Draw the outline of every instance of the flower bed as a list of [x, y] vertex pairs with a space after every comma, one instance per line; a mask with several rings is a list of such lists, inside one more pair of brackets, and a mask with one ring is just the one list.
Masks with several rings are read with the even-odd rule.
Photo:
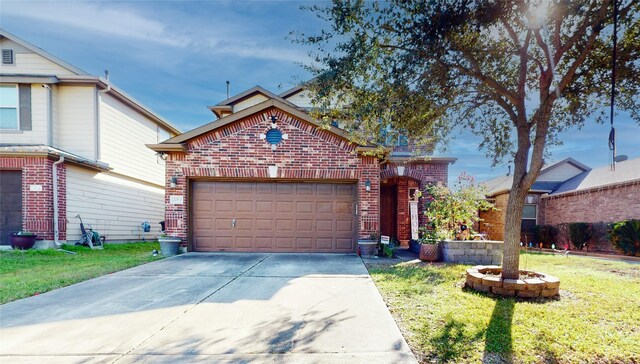
[[502, 279], [501, 274], [501, 267], [497, 266], [479, 266], [467, 269], [466, 274], [465, 286], [482, 292], [491, 293], [502, 296], [515, 296], [525, 298], [548, 297], [558, 296], [559, 292], [560, 280], [556, 277], [537, 272], [521, 270], [520, 275], [522, 279]]

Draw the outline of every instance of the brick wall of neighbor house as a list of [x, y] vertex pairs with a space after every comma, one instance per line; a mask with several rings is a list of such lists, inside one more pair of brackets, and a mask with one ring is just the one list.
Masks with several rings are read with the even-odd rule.
[[507, 193], [496, 195], [494, 205], [497, 210], [482, 211], [478, 214], [481, 219], [478, 229], [480, 233], [488, 233], [488, 239], [502, 241], [504, 232], [505, 214], [509, 194]]
[[[372, 233], [379, 233], [379, 200], [380, 170], [378, 159], [374, 157], [358, 156], [355, 152], [356, 146], [333, 134], [290, 116], [277, 109], [273, 108], [266, 111], [235, 122], [190, 140], [187, 144], [188, 154], [178, 153], [169, 153], [166, 163], [166, 204], [165, 217], [167, 234], [179, 237], [185, 242], [188, 237], [188, 195], [189, 179], [198, 178], [224, 178], [257, 180], [270, 180], [268, 166], [278, 166], [277, 178], [289, 180], [346, 180], [358, 183], [359, 219], [358, 237], [367, 237]], [[270, 128], [272, 115], [278, 116], [278, 128], [289, 137], [279, 144], [276, 151], [271, 151], [271, 145], [265, 140], [260, 140], [259, 135], [267, 132]], [[171, 196], [182, 196], [185, 204], [170, 204]], [[171, 188], [170, 179], [174, 176], [178, 176], [178, 182], [175, 188]], [[365, 184], [368, 179], [371, 184], [371, 191], [366, 191]]]
[[554, 196], [543, 197], [541, 201], [544, 206], [544, 215], [543, 223], [555, 225], [563, 223], [580, 222], [615, 222], [627, 219], [640, 219], [640, 180], [613, 188], [604, 188]]
[[[0, 169], [7, 170], [22, 170], [22, 179], [23, 229], [37, 234], [39, 238], [54, 240], [53, 223], [53, 188], [52, 169], [54, 161], [46, 157], [0, 157]], [[57, 166], [58, 170], [59, 228], [59, 240], [66, 240], [66, 168], [64, 163]], [[30, 185], [42, 185], [42, 191], [31, 191]]]

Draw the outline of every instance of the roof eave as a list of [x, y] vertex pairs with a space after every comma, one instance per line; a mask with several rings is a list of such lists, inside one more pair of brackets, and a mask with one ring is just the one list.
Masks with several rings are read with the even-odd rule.
[[171, 143], [163, 144], [165, 143], [161, 143], [159, 144], [145, 144], [147, 148], [148, 148], [160, 153], [167, 152], [172, 152], [187, 153], [188, 149], [187, 150], [187, 145], [184, 143]]
[[65, 162], [86, 168], [97, 171], [110, 171], [113, 169], [107, 164], [89, 160], [72, 155], [63, 151], [43, 150], [39, 151], [22, 151], [17, 150], [13, 151], [0, 151], [0, 156], [5, 157], [48, 157], [48, 158], [65, 156]]

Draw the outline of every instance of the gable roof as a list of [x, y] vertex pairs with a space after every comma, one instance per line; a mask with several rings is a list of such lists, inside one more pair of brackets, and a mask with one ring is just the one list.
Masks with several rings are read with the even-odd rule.
[[300, 85], [298, 85], [283, 92], [279, 94], [279, 96], [285, 99], [302, 91], [305, 90], [305, 87], [308, 82], [305, 83]]
[[[487, 196], [494, 196], [499, 194], [508, 193], [511, 189], [513, 181], [513, 176], [498, 176], [482, 183], [488, 188]], [[552, 163], [543, 167], [540, 172], [538, 179], [544, 175], [566, 164], [571, 165], [583, 171], [582, 173], [590, 170], [590, 168], [574, 159], [569, 157], [560, 161]], [[540, 181], [536, 180], [529, 191], [534, 192], [540, 192], [549, 193], [555, 190], [567, 180], [551, 181]]]
[[25, 48], [42, 57], [78, 75], [89, 75], [88, 73], [60, 59], [40, 48], [16, 36], [1, 28], [0, 29], [0, 36], [6, 38], [7, 38]]
[[206, 107], [213, 112], [217, 117], [221, 117], [220, 111], [233, 111], [233, 105], [250, 98], [255, 95], [261, 94], [269, 99], [275, 99], [287, 104], [293, 107], [296, 107], [296, 105], [273, 93], [258, 85], [257, 85], [241, 93], [222, 101], [215, 105], [210, 106]]
[[616, 162], [616, 170], [611, 170], [609, 165], [586, 171], [570, 179], [562, 184], [554, 191], [550, 195], [554, 196], [567, 193], [603, 187], [617, 185], [623, 183], [634, 181], [640, 181], [640, 157], [622, 162]]
[[[192, 130], [167, 140], [159, 144], [148, 144], [147, 147], [158, 152], [186, 151], [185, 143], [190, 140], [202, 135], [218, 129], [235, 122], [270, 108], [274, 107], [300, 120], [304, 121], [335, 135], [350, 141], [347, 133], [341, 129], [330, 125], [328, 126], [322, 124], [294, 106], [278, 97], [265, 101], [214, 121]], [[376, 146], [372, 144], [359, 145], [359, 151], [376, 148]]]

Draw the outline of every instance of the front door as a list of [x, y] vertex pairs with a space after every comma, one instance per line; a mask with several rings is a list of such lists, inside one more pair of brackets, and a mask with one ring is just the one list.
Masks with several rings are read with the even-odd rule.
[[0, 171], [0, 245], [9, 245], [9, 234], [17, 232], [22, 229], [22, 176], [21, 171]]
[[397, 237], [397, 233], [396, 229], [397, 223], [397, 186], [386, 186], [382, 185], [380, 194], [381, 224], [381, 235], [393, 237]]

